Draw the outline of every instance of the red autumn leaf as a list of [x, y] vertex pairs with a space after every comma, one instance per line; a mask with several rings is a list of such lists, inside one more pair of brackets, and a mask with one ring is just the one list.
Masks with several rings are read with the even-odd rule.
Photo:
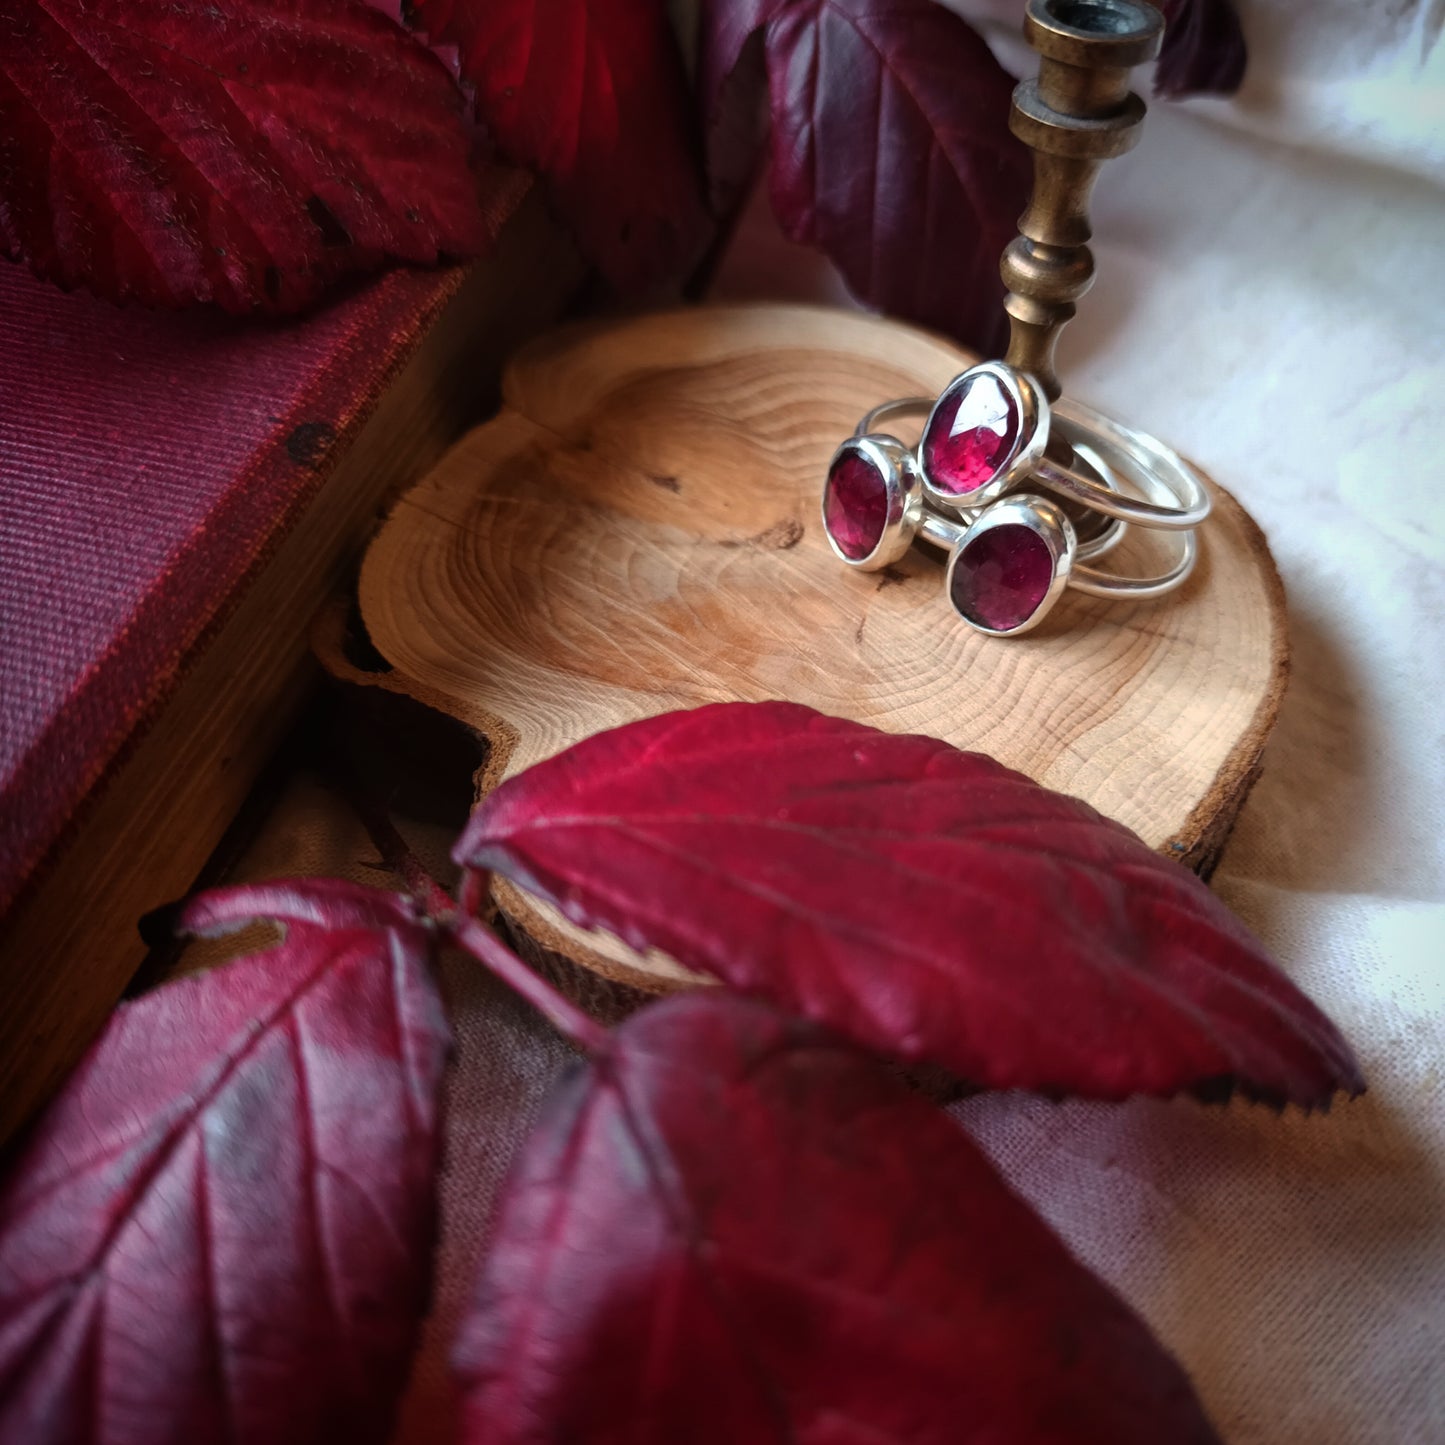
[[285, 922], [286, 940], [272, 950], [175, 983], [123, 1006], [46, 1113], [0, 1188], [0, 1439], [34, 1445], [69, 1442], [141, 1445], [228, 1440], [243, 1445], [385, 1440], [428, 1294], [440, 1083], [449, 1035], [429, 969], [430, 934], [403, 899], [344, 883], [308, 880], [202, 895], [184, 908], [180, 922], [190, 932], [220, 933], [260, 916]]
[[1080, 1265], [951, 1120], [872, 1061], [761, 1004], [718, 993], [693, 994], [652, 1006], [625, 1023], [602, 1055], [553, 1100], [506, 1186], [489, 1254], [452, 1358], [465, 1392], [464, 1441], [491, 1444], [628, 1441], [945, 1445], [1216, 1441], [1183, 1373], [1120, 1299]]
[[1233, 94], [1242, 82], [1247, 60], [1245, 39], [1232, 0], [1156, 0], [1168, 23], [1154, 79], [1155, 93], [1173, 98], [1202, 93]]
[[0, 249], [67, 288], [87, 287], [102, 297], [168, 307], [209, 300], [232, 312], [294, 310], [342, 273], [373, 267], [388, 257], [423, 264], [480, 250], [487, 240], [463, 121], [464, 99], [442, 63], [361, 0], [43, 0], [0, 0]]
[[676, 271], [694, 257], [704, 229], [700, 174], [685, 76], [663, 0], [412, 0], [410, 19], [432, 42], [457, 45], [462, 76], [476, 88], [477, 110], [504, 158], [541, 174], [561, 218], [574, 230], [583, 251], [615, 285], [636, 290]]
[[939, 1064], [985, 1087], [1018, 1087], [1108, 1099], [1191, 1090], [1215, 1098], [1236, 1087], [1251, 1097], [1323, 1106], [1335, 1090], [1363, 1088], [1351, 1051], [1324, 1015], [1273, 965], [1260, 944], [1195, 877], [1080, 801], [1048, 790], [986, 758], [929, 738], [892, 735], [795, 705], [733, 703], [664, 715], [595, 736], [499, 786], [477, 809], [454, 853], [459, 863], [502, 873], [557, 905], [577, 924], [606, 928], [640, 949], [649, 946], [892, 1056]]
[[789, 0], [701, 0], [697, 85], [704, 126], [706, 169], [715, 209], [724, 214], [744, 199], [743, 192], [751, 181], [766, 134], [766, 122], [759, 113], [765, 109], [767, 70], [764, 46], [768, 23]]
[[736, 108], [748, 106], [747, 73], [757, 66], [748, 42], [761, 30], [772, 125], [771, 193], [774, 210], [788, 235], [826, 251], [858, 298], [893, 314], [940, 328], [989, 354], [1000, 354], [1008, 333], [998, 263], [1027, 201], [1032, 173], [1029, 153], [1007, 128], [1013, 81], [966, 21], [932, 0], [713, 0], [704, 6], [701, 75], [711, 125], [713, 166], [735, 171]]

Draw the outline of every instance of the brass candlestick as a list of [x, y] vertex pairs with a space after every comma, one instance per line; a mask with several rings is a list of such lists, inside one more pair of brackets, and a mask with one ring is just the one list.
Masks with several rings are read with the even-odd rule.
[[1163, 35], [1163, 16], [1145, 0], [1029, 0], [1023, 35], [1043, 59], [1037, 79], [1022, 81], [1014, 91], [1010, 127], [1035, 153], [1035, 181], [1031, 200], [1000, 262], [1012, 332], [1006, 362], [1033, 375], [1051, 401], [1062, 392], [1053, 360], [1059, 331], [1076, 313], [1075, 301], [1087, 291], [1094, 277], [1087, 204], [1101, 161], [1126, 153], [1136, 142], [1146, 106], [1129, 88], [1130, 69], [1157, 56]]

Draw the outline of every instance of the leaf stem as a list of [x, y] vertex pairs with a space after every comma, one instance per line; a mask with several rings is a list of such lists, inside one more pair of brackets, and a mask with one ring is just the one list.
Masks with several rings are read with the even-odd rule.
[[468, 867], [464, 869], [458, 899], [460, 908], [467, 916], [475, 918], [480, 917], [486, 905], [490, 876], [488, 872]]
[[390, 814], [375, 793], [346, 762], [333, 758], [328, 761], [326, 772], [333, 785], [342, 793], [362, 824], [386, 867], [399, 876], [420, 903], [431, 913], [437, 912], [436, 905], [441, 899], [447, 911], [453, 906], [450, 896], [438, 881], [433, 878], [396, 828]]
[[469, 953], [548, 1018], [570, 1041], [585, 1052], [596, 1053], [606, 1048], [611, 1032], [579, 1008], [533, 970], [495, 934], [472, 918], [453, 912], [449, 918], [439, 920], [457, 945]]
[[491, 973], [534, 1006], [577, 1047], [592, 1054], [606, 1047], [611, 1032], [574, 1004], [535, 971], [492, 932], [469, 915], [476, 911], [479, 891], [485, 892], [486, 875], [466, 874], [462, 909], [415, 855], [383, 807], [361, 785], [348, 787], [349, 799], [386, 865], [401, 878], [417, 903], [452, 942], [482, 963]]

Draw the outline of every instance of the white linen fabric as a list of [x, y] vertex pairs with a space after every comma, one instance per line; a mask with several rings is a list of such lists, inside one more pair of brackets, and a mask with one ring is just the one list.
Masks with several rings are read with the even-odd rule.
[[[1319, 1117], [1139, 1100], [1116, 1108], [995, 1094], [968, 1100], [957, 1114], [1084, 1259], [1138, 1307], [1189, 1369], [1221, 1434], [1234, 1445], [1390, 1445], [1445, 1440], [1445, 604], [1445, 70], [1441, 0], [1366, 5], [1355, 0], [1259, 0], [1242, 8], [1253, 61], [1240, 99], [1152, 104], [1138, 151], [1103, 168], [1094, 208], [1098, 281], [1062, 340], [1060, 371], [1069, 392], [1165, 437], [1235, 492], [1264, 527], [1288, 589], [1293, 677], [1265, 765], [1213, 884], [1353, 1041], [1371, 1085], [1366, 1098]], [[845, 296], [828, 267], [778, 238], [759, 203], [718, 286], [719, 295]], [[1013, 0], [990, 0], [991, 38], [1014, 69], [1022, 68]]]

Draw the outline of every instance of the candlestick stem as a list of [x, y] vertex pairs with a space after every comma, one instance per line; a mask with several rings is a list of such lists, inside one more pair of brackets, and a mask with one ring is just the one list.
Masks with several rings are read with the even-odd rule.
[[1095, 266], [1090, 249], [1089, 198], [1101, 163], [1134, 147], [1145, 111], [1144, 102], [1128, 88], [1130, 69], [1157, 56], [1164, 25], [1158, 10], [1141, 0], [1029, 0], [1023, 35], [1042, 58], [1038, 78], [1022, 81], [1014, 91], [1010, 127], [1035, 153], [1035, 179], [1032, 198], [1001, 261], [1012, 334], [1006, 361], [1034, 376], [1052, 401], [1062, 392], [1054, 363], [1059, 330], [1076, 314], [1076, 302], [1092, 284]]

